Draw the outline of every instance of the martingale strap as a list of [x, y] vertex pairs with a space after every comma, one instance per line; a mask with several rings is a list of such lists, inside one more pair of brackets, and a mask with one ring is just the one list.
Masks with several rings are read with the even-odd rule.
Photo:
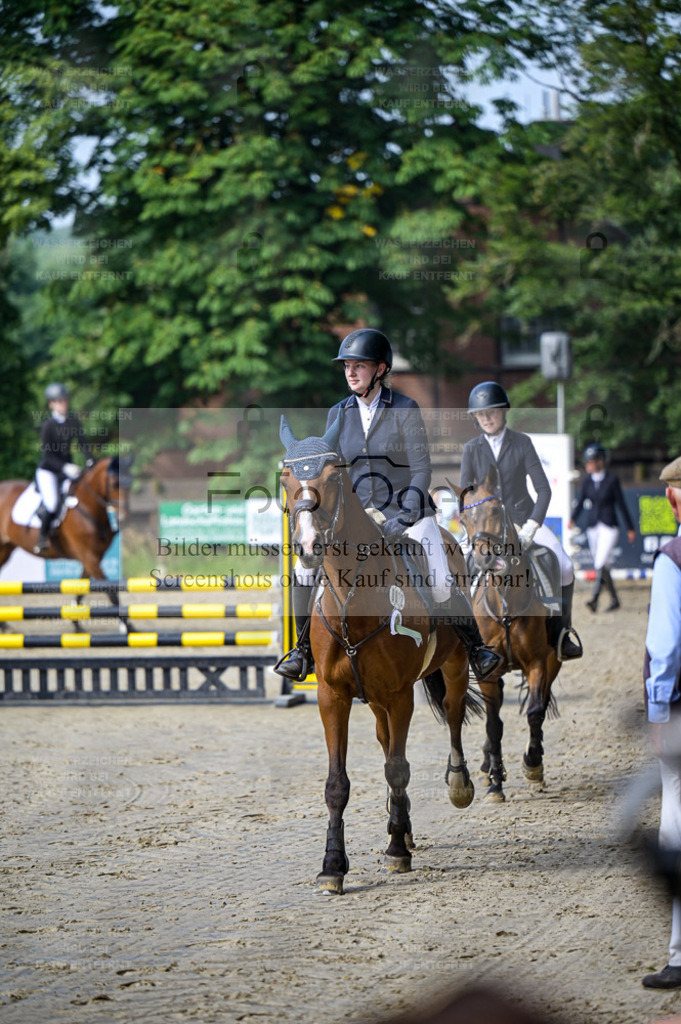
[[349, 593], [348, 597], [344, 603], [340, 601], [326, 573], [321, 581], [329, 590], [339, 607], [341, 614], [341, 622], [342, 634], [340, 635], [334, 630], [324, 614], [321, 604], [321, 597], [316, 597], [315, 608], [328, 632], [342, 647], [350, 662], [354, 677], [358, 699], [364, 703], [368, 703], [363, 688], [357, 664], [357, 651], [387, 626], [390, 621], [390, 616], [386, 617], [376, 629], [356, 643], [350, 641], [347, 632], [347, 606], [355, 591], [354, 583]]

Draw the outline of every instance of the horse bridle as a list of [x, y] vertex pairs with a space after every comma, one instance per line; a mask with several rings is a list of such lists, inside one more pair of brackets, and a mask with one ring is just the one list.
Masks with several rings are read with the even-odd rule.
[[[521, 556], [514, 552], [510, 557], [506, 555], [510, 520], [508, 513], [500, 498], [495, 495], [490, 495], [468, 505], [459, 505], [460, 514], [492, 500], [498, 501], [502, 512], [503, 530], [502, 535], [483, 530], [476, 531], [469, 540], [474, 550], [477, 543], [486, 542], [492, 551], [499, 545], [505, 553], [497, 556], [504, 564], [504, 568], [508, 571], [510, 566], [517, 567], [521, 562]], [[491, 612], [485, 591], [484, 598], [485, 608], [490, 617], [497, 619], [498, 617]], [[508, 603], [506, 597], [509, 584], [505, 585], [501, 598], [504, 608]], [[517, 618], [524, 610], [510, 617], [506, 613], [499, 621], [503, 622], [511, 618]], [[463, 500], [466, 490], [461, 493], [461, 500]], [[492, 571], [491, 569], [486, 571], [484, 575]]]
[[[341, 510], [344, 506], [343, 490], [340, 465], [338, 465], [335, 477], [337, 490], [334, 508], [331, 514], [326, 511], [318, 498], [303, 498], [296, 502], [291, 510], [286, 505], [284, 512], [291, 515], [291, 531], [295, 533], [299, 517], [302, 512], [310, 512], [316, 527], [323, 537], [324, 548], [327, 548], [333, 539], [340, 515]], [[305, 486], [307, 482], [298, 480], [291, 464], [300, 461], [304, 458], [309, 461], [308, 455], [303, 457], [284, 460], [284, 466], [291, 469], [296, 480]], [[319, 521], [318, 515], [326, 521], [327, 526], [322, 526]], [[338, 458], [337, 453], [330, 452], [328, 456]]]
[[[83, 476], [76, 480], [73, 489], [71, 493], [75, 493], [77, 487], [82, 486], [95, 500], [99, 504], [106, 510], [110, 528], [115, 533], [119, 526], [113, 527], [109, 514], [109, 510], [112, 510], [118, 523], [118, 510], [127, 506], [125, 500], [114, 500], [109, 493], [109, 486], [110, 478], [116, 477], [114, 473], [110, 473], [107, 468], [106, 475], [106, 480], [104, 497], [94, 490]], [[95, 519], [78, 504], [76, 508], [83, 516], [93, 522], [101, 534], [101, 528]], [[118, 489], [121, 489], [120, 473], [118, 477], [119, 485]]]

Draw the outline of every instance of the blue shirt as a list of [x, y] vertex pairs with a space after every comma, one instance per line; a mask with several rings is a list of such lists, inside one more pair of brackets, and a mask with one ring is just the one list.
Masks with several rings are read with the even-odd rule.
[[679, 698], [678, 682], [681, 669], [681, 571], [667, 555], [660, 553], [655, 562], [652, 585], [650, 608], [646, 638], [646, 647], [650, 656], [649, 677], [645, 680], [648, 698], [648, 718], [650, 722], [659, 723], [668, 721], [670, 716], [670, 704]]

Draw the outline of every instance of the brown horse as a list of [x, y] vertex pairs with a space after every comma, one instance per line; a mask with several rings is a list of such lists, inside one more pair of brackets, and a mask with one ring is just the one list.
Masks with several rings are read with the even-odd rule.
[[[100, 563], [114, 536], [109, 516], [115, 516], [117, 521], [122, 521], [127, 511], [128, 490], [132, 481], [128, 471], [132, 459], [115, 457], [100, 459], [77, 480], [70, 490], [70, 496], [77, 498], [77, 504], [66, 512], [60, 525], [51, 537], [49, 546], [43, 557], [47, 559], [68, 558], [80, 561], [83, 567], [82, 577], [105, 579]], [[0, 483], [0, 566], [4, 565], [16, 547], [33, 553], [40, 531], [36, 528], [18, 525], [11, 519], [11, 512], [16, 500], [29, 483], [24, 480], [8, 480]]]
[[[323, 891], [340, 894], [349, 865], [345, 849], [343, 814], [349, 798], [350, 785], [346, 769], [349, 717], [354, 697], [368, 703], [375, 717], [377, 737], [383, 749], [388, 787], [389, 841], [384, 860], [390, 870], [403, 872], [411, 869], [412, 830], [407, 788], [411, 774], [405, 747], [414, 705], [414, 683], [423, 676], [431, 706], [449, 726], [450, 752], [445, 778], [451, 802], [457, 807], [468, 807], [475, 793], [463, 755], [461, 731], [468, 705], [469, 666], [466, 651], [451, 625], [433, 625], [415, 588], [404, 585], [404, 567], [396, 554], [399, 542], [388, 545], [360, 502], [336, 453], [339, 418], [323, 438], [296, 440], [283, 416], [281, 438], [287, 449], [282, 479], [291, 516], [293, 547], [305, 567], [321, 568], [321, 579], [311, 623], [311, 642], [318, 682], [318, 701], [330, 758], [325, 794], [330, 817], [322, 869], [316, 882]], [[464, 572], [464, 561], [451, 536], [451, 571]]]
[[473, 607], [483, 638], [504, 660], [497, 670], [480, 683], [486, 706], [486, 738], [481, 771], [490, 777], [485, 800], [501, 802], [505, 799], [502, 783], [507, 778], [502, 758], [503, 723], [500, 714], [503, 698], [503, 672], [521, 669], [528, 688], [527, 718], [530, 736], [523, 758], [523, 772], [530, 782], [543, 783], [543, 724], [548, 710], [556, 710], [551, 688], [561, 666], [548, 634], [548, 611], [533, 587], [529, 556], [521, 549], [515, 527], [496, 493], [497, 471], [492, 466], [484, 483], [465, 490], [455, 487], [460, 505], [460, 519], [466, 529], [473, 551]]

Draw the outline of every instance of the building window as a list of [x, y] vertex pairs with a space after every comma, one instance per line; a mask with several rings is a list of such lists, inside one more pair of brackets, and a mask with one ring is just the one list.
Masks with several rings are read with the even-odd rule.
[[540, 337], [543, 332], [557, 329], [555, 318], [543, 317], [536, 317], [524, 319], [510, 316], [501, 316], [499, 323], [500, 362], [503, 367], [525, 369], [534, 369], [540, 366], [541, 362], [540, 347]]

